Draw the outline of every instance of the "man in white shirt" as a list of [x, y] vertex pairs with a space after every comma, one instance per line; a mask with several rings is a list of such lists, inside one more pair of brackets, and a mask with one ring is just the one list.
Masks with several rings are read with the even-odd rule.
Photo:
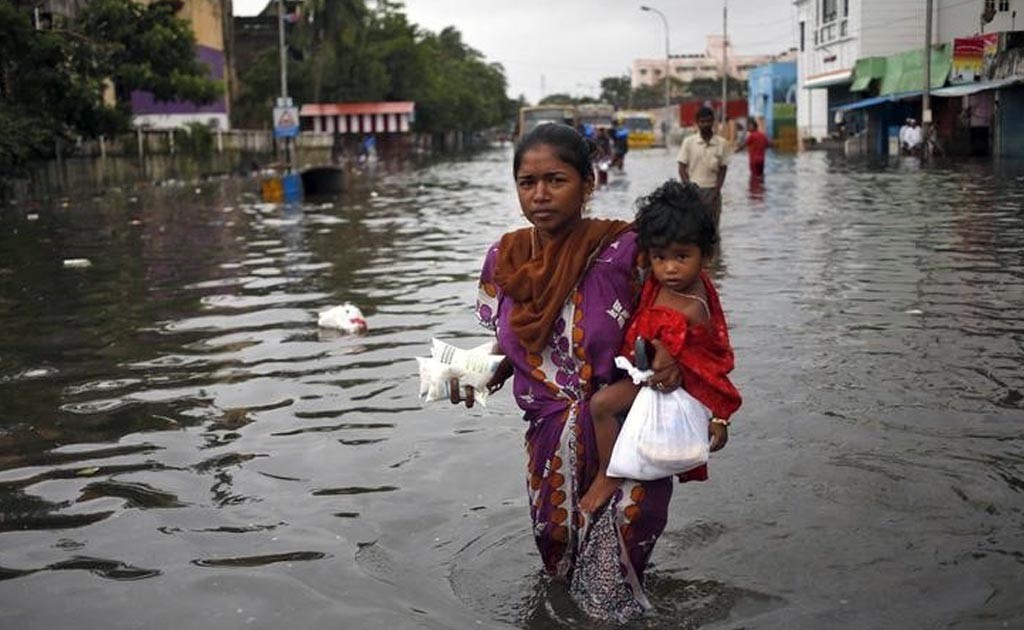
[[910, 126], [907, 131], [905, 141], [908, 155], [918, 155], [920, 151], [922, 142], [922, 129], [914, 118], [909, 119]]
[[898, 137], [900, 154], [906, 154], [908, 149], [907, 142], [907, 134], [910, 129], [910, 124], [911, 118], [906, 118], [904, 124], [899, 129]]
[[696, 120], [699, 133], [687, 137], [683, 142], [677, 157], [679, 177], [683, 183], [692, 182], [702, 189], [702, 193], [710, 208], [717, 227], [721, 212], [721, 188], [724, 181], [731, 152], [729, 145], [725, 139], [713, 133], [714, 113], [712, 109], [705, 106], [698, 110]]

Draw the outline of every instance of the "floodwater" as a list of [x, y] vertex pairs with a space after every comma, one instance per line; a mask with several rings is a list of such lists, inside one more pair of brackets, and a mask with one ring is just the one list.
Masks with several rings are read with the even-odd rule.
[[[0, 211], [0, 627], [24, 630], [60, 628], [590, 628], [557, 585], [542, 577], [530, 533], [524, 481], [523, 424], [505, 389], [485, 410], [418, 403], [416, 362], [435, 335], [468, 347], [486, 340], [472, 313], [477, 269], [487, 245], [518, 222], [507, 146], [464, 159], [393, 173], [366, 174], [340, 199], [284, 209], [256, 203], [253, 180], [240, 179], [123, 191], [38, 205], [21, 202]], [[727, 448], [713, 457], [710, 482], [676, 487], [667, 530], [654, 552], [647, 586], [657, 611], [637, 628], [1021, 628], [1024, 616], [1024, 172], [979, 163], [922, 168], [914, 161], [876, 167], [821, 153], [773, 157], [764, 185], [751, 184], [741, 155], [726, 182], [722, 260], [715, 273], [729, 317], [737, 359], [735, 380], [745, 397]], [[629, 153], [626, 170], [595, 196], [593, 215], [629, 217], [633, 199], [674, 174], [672, 155], [655, 150]], [[316, 312], [349, 300], [366, 313], [371, 331], [358, 338], [317, 329]], [[90, 268], [62, 268], [70, 257], [91, 259]]]

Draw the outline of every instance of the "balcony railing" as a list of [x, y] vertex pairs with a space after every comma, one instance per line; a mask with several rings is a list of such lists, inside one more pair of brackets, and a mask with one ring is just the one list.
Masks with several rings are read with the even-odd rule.
[[819, 27], [815, 32], [815, 45], [819, 46], [828, 44], [849, 37], [849, 21], [846, 17], [838, 20], [834, 20]]

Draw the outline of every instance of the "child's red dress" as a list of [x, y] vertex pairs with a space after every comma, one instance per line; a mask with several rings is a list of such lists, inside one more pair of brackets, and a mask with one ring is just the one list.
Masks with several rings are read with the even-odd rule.
[[[627, 329], [622, 354], [635, 361], [633, 346], [638, 336], [648, 340], [658, 339], [677, 361], [682, 377], [682, 387], [710, 410], [713, 417], [727, 420], [741, 405], [741, 396], [728, 377], [734, 366], [734, 357], [723, 312], [716, 289], [706, 273], [702, 272], [701, 277], [707, 298], [709, 321], [704, 325], [690, 326], [680, 312], [654, 303], [662, 287], [651, 273], [645, 280], [638, 309]], [[706, 465], [678, 476], [681, 481], [707, 480]]]

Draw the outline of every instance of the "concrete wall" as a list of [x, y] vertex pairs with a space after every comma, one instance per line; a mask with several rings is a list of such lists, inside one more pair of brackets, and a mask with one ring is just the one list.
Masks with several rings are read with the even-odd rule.
[[860, 57], [886, 56], [916, 48], [923, 48], [925, 44], [925, 21], [924, 10], [925, 0], [917, 2], [895, 2], [891, 0], [859, 0], [860, 9], [857, 19], [856, 32], [861, 42], [860, 49]]
[[[1024, 0], [1008, 0], [1008, 11], [997, 11], [992, 21], [982, 26], [980, 18], [986, 0], [976, 0], [966, 3], [962, 0], [934, 0], [937, 7], [933, 27], [936, 31], [939, 42], [948, 42], [957, 37], [964, 37], [976, 34], [1024, 29]], [[1000, 1], [996, 0], [995, 7], [1000, 7]], [[1017, 14], [1016, 19], [1012, 16], [1015, 10]]]

